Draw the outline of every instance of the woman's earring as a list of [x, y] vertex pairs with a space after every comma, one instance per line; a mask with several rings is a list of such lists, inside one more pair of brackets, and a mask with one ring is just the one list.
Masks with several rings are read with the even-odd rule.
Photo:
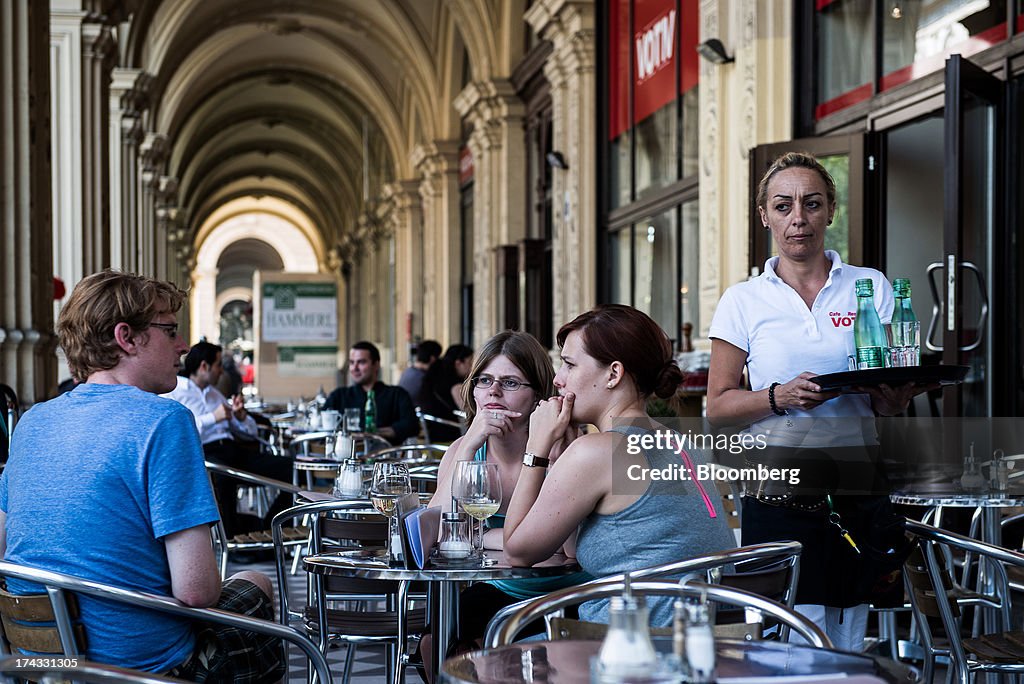
[[608, 390], [613, 388], [613, 382], [609, 381], [606, 386]]

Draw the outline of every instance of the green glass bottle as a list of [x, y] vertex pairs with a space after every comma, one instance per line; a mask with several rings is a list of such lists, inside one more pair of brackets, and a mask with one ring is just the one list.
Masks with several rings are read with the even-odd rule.
[[910, 303], [910, 279], [906, 277], [898, 277], [893, 282], [893, 295], [896, 299], [896, 304], [893, 308], [892, 326], [893, 330], [893, 346], [899, 348], [898, 356], [903, 366], [921, 366], [921, 345], [912, 333], [905, 326], [899, 325], [906, 323], [918, 323], [918, 316], [913, 311], [913, 307]]
[[858, 279], [855, 284], [855, 290], [857, 298], [857, 314], [854, 324], [854, 336], [858, 369], [884, 368], [887, 345], [886, 335], [877, 312], [874, 306], [873, 293], [873, 283], [871, 279]]
[[368, 393], [364, 408], [364, 431], [368, 433], [376, 433], [377, 429], [377, 424], [376, 407], [374, 391], [371, 389]]

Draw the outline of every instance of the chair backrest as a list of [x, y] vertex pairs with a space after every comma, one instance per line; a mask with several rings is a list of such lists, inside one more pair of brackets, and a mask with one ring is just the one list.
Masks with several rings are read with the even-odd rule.
[[917, 538], [920, 554], [924, 561], [925, 576], [915, 571], [912, 563], [908, 562], [907, 584], [911, 589], [911, 600], [916, 612], [926, 616], [937, 614], [948, 639], [951, 658], [961, 681], [967, 681], [969, 670], [967, 656], [961, 636], [958, 603], [946, 563], [953, 549], [979, 556], [979, 563], [985, 562], [984, 576], [989, 579], [992, 592], [985, 595], [975, 595], [969, 602], [1000, 609], [1003, 631], [1009, 631], [1011, 619], [1010, 592], [1005, 565], [1024, 568], [1024, 553], [1016, 552], [920, 522], [907, 520], [904, 528]]
[[[20, 651], [50, 655], [75, 655], [86, 651], [85, 627], [73, 621], [78, 618], [78, 607], [74, 596], [65, 596], [62, 591], [49, 588], [45, 594], [17, 595], [7, 592], [5, 582], [0, 582], [0, 620], [2, 624], [2, 650], [4, 654]], [[59, 623], [72, 625], [67, 633], [57, 628]], [[67, 621], [62, 619], [58, 624], [58, 614], [67, 610]]]
[[[387, 537], [388, 529], [387, 519], [370, 508], [368, 503], [357, 501], [321, 501], [293, 506], [275, 515], [271, 525], [274, 544], [281, 619], [286, 624], [289, 616], [290, 604], [287, 588], [286, 561], [282, 529], [294, 520], [308, 517], [310, 530], [309, 554], [314, 555], [325, 551], [325, 545], [330, 545], [330, 550], [338, 550], [338, 542], [345, 543], [352, 549], [365, 544], [382, 545]], [[386, 580], [369, 580], [331, 576], [325, 579], [323, 575], [312, 575], [314, 607], [318, 610], [322, 607], [327, 593], [396, 594], [401, 590], [400, 583]], [[366, 514], [371, 518], [346, 519], [331, 517], [331, 513]]]
[[[770, 616], [793, 629], [811, 644], [819, 648], [832, 648], [833, 644], [825, 633], [814, 623], [790, 608], [772, 600], [739, 589], [690, 580], [679, 583], [649, 580], [630, 583], [630, 590], [637, 595], [663, 595], [698, 598], [704, 597], [717, 602], [751, 609]], [[586, 601], [621, 595], [627, 585], [621, 580], [605, 580], [556, 591], [541, 597], [520, 603], [517, 610], [500, 618], [496, 617], [488, 626], [485, 638], [485, 647], [491, 648], [509, 644], [526, 625], [554, 611]]]
[[40, 682], [40, 684], [55, 684], [72, 681], [88, 684], [164, 684], [182, 682], [181, 680], [136, 670], [95, 663], [76, 658], [74, 665], [56, 658], [46, 659], [47, 664], [42, 666], [43, 659], [27, 660], [23, 657], [7, 657], [0, 659], [0, 677], [5, 681], [26, 680]]
[[[74, 627], [63, 592], [72, 592], [170, 614], [193, 621], [222, 624], [279, 638], [299, 648], [307, 657], [320, 682], [330, 684], [332, 677], [324, 656], [307, 637], [292, 629], [273, 622], [211, 608], [198, 608], [187, 606], [170, 597], [144, 593], [52, 571], [35, 569], [0, 560], [0, 577], [17, 579], [42, 585], [50, 595], [54, 606], [55, 622], [61, 636], [61, 642], [66, 648], [74, 643]], [[66, 650], [64, 655], [77, 655]]]
[[390, 446], [369, 451], [364, 455], [364, 459], [369, 462], [386, 461], [401, 461], [409, 464], [440, 461], [449, 446], [440, 444], [410, 444], [412, 445]]

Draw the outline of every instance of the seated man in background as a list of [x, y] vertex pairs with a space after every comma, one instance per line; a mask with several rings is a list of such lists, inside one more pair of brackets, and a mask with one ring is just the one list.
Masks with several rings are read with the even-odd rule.
[[[0, 553], [6, 561], [175, 598], [190, 606], [209, 606], [273, 621], [270, 579], [258, 572], [240, 572], [222, 585], [211, 544], [210, 524], [217, 521], [217, 511], [192, 416], [183, 406], [155, 395], [172, 390], [186, 343], [177, 333], [176, 315], [186, 295], [173, 284], [109, 270], [83, 278], [59, 314], [57, 333], [73, 376], [83, 384], [26, 412], [14, 434], [10, 459], [0, 479]], [[279, 640], [226, 627], [194, 626], [184, 619], [79, 595], [80, 617], [87, 631], [86, 659], [163, 674], [191, 681], [223, 678], [256, 682], [277, 681], [284, 673], [284, 654]], [[7, 589], [14, 593], [38, 593], [38, 585], [11, 581]]]
[[[234, 395], [229, 402], [215, 386], [222, 375], [222, 347], [202, 340], [192, 347], [185, 359], [184, 366], [180, 372], [175, 389], [164, 396], [179, 402], [192, 412], [200, 437], [205, 458], [213, 462], [286, 482], [292, 482], [293, 464], [292, 459], [261, 453], [256, 442], [257, 428], [254, 420], [245, 410], [241, 395]], [[292, 504], [290, 495], [281, 492], [265, 520], [246, 523], [237, 512], [237, 492], [238, 480], [216, 474], [213, 479], [225, 529], [229, 536], [257, 528], [266, 529], [272, 516]]]
[[411, 399], [406, 391], [400, 387], [387, 385], [378, 380], [380, 369], [380, 354], [376, 346], [367, 341], [360, 341], [353, 345], [349, 353], [349, 374], [353, 384], [335, 389], [327, 398], [325, 408], [343, 411], [347, 408], [360, 408], [365, 419], [365, 408], [369, 392], [373, 390], [376, 412], [376, 432], [394, 445], [399, 445], [407, 438], [418, 433], [419, 425]]
[[416, 347], [413, 363], [402, 372], [398, 384], [402, 388], [409, 394], [415, 407], [423, 408], [427, 391], [425, 380], [428, 372], [438, 361], [442, 353], [442, 346], [434, 340], [423, 340]]

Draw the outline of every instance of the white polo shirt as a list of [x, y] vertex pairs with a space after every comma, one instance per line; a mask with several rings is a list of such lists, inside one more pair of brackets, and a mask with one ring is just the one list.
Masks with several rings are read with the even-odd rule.
[[[882, 273], [874, 269], [843, 264], [837, 252], [829, 250], [824, 253], [832, 263], [826, 282], [809, 310], [797, 292], [776, 275], [777, 256], [767, 260], [762, 275], [730, 287], [722, 296], [711, 322], [709, 337], [722, 340], [746, 352], [746, 363], [751, 387], [755, 391], [767, 388], [774, 382], [786, 383], [807, 370], [818, 375], [848, 371], [847, 353], [853, 351], [853, 324], [856, 314], [855, 280], [869, 277], [873, 282], [875, 306], [883, 323], [890, 321], [894, 306], [893, 289]], [[796, 432], [806, 433], [809, 421], [793, 420], [789, 418], [873, 417], [868, 395], [841, 395], [810, 411], [789, 409], [789, 416], [771, 416], [752, 426], [751, 432], [769, 432], [776, 436], [769, 443], [810, 446]]]

